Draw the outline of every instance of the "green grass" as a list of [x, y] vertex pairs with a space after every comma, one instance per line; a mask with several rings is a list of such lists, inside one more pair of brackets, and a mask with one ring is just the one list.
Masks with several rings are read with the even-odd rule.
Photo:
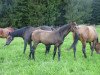
[[[5, 39], [0, 39], [0, 75], [100, 75], [100, 55], [96, 54], [95, 50], [93, 56], [90, 56], [90, 48], [88, 44], [87, 43], [86, 53], [88, 58], [86, 59], [83, 57], [81, 44], [82, 43], [78, 42], [76, 55], [77, 59], [75, 61], [73, 55], [73, 50], [67, 51], [66, 48], [70, 48], [69, 47], [72, 43], [72, 34], [70, 33], [65, 39], [65, 40], [61, 48], [61, 59], [58, 63], [57, 54], [54, 61], [53, 59], [52, 61], [53, 51], [53, 45], [52, 47], [49, 54], [47, 55], [45, 55], [45, 46], [43, 44], [39, 44], [36, 50], [35, 55], [36, 60], [28, 60], [29, 50], [29, 46], [28, 46], [25, 54], [23, 54], [23, 40], [20, 38], [15, 38], [13, 42], [8, 46], [4, 47], [3, 46], [5, 43]], [[99, 35], [99, 40], [100, 38], [100, 27], [97, 27], [97, 31]]]

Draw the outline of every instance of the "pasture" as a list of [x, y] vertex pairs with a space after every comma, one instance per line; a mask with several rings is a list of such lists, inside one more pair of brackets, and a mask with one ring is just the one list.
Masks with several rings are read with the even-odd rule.
[[[99, 75], [100, 73], [100, 55], [98, 54], [96, 54], [95, 50], [93, 56], [89, 56], [91, 55], [90, 48], [89, 44], [88, 43], [86, 49], [87, 59], [83, 57], [82, 48], [81, 44], [82, 43], [78, 42], [76, 54], [76, 60], [74, 60], [74, 57], [73, 50], [67, 51], [66, 47], [67, 48], [69, 48], [73, 41], [72, 34], [71, 32], [65, 39], [64, 43], [62, 44], [61, 51], [61, 59], [62, 60], [58, 61], [57, 53], [54, 60], [52, 60], [53, 54], [53, 45], [52, 47], [49, 54], [45, 55], [45, 46], [43, 44], [39, 44], [35, 52], [35, 56], [36, 60], [30, 60], [28, 59], [29, 55], [29, 46], [27, 46], [27, 49], [25, 54], [23, 54], [23, 48], [24, 44], [23, 43], [23, 39], [19, 38], [15, 38], [13, 42], [8, 46], [4, 47], [3, 46], [5, 43], [5, 39], [0, 39], [0, 75]], [[98, 33], [99, 37], [99, 42], [100, 40], [100, 28], [99, 25], [96, 29]]]

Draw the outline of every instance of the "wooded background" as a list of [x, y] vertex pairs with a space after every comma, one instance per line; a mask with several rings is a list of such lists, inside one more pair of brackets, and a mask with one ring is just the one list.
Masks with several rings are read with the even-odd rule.
[[9, 26], [18, 27], [22, 27], [28, 25], [36, 26], [45, 25], [54, 25], [56, 26], [66, 24], [71, 21], [76, 21], [78, 23], [85, 23], [100, 24], [100, 0], [0, 0], [0, 27], [5, 27]]

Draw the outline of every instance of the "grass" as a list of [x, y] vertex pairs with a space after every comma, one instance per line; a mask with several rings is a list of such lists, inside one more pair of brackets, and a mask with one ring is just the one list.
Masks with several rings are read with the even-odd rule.
[[[77, 59], [75, 61], [73, 55], [73, 50], [67, 51], [66, 48], [67, 48], [71, 45], [73, 41], [72, 42], [72, 37], [71, 32], [65, 39], [65, 40], [61, 48], [61, 59], [58, 63], [57, 54], [54, 61], [53, 59], [52, 61], [53, 51], [53, 45], [52, 47], [49, 54], [47, 55], [45, 55], [45, 46], [43, 44], [39, 44], [36, 50], [35, 55], [36, 60], [28, 60], [29, 50], [29, 46], [28, 46], [25, 54], [23, 54], [23, 40], [20, 38], [15, 38], [14, 40], [9, 46], [3, 47], [4, 43], [5, 43], [5, 39], [0, 39], [0, 75], [100, 75], [100, 55], [96, 54], [95, 50], [93, 56], [90, 56], [90, 49], [88, 44], [87, 43], [86, 53], [88, 58], [86, 60], [83, 56], [81, 48], [81, 44], [82, 43], [78, 42], [76, 55]], [[100, 38], [100, 27], [98, 27], [96, 28], [99, 35], [99, 40]]]

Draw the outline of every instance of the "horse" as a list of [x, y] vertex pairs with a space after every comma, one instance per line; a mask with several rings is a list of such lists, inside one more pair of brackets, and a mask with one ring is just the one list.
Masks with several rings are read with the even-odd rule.
[[58, 50], [58, 60], [60, 60], [60, 53], [61, 49], [60, 48], [63, 42], [65, 37], [66, 37], [66, 34], [67, 36], [70, 31], [74, 31], [73, 30], [76, 25], [76, 23], [73, 23], [73, 22], [66, 25], [62, 26], [58, 29], [53, 31], [49, 31], [38, 29], [32, 32], [31, 37], [32, 42], [33, 40], [33, 47], [31, 47], [29, 55], [29, 58], [33, 57], [31, 58], [35, 60], [35, 55], [34, 57], [35, 51], [35, 50], [37, 46], [39, 43], [43, 43], [45, 45], [54, 45], [53, 59], [54, 60], [56, 54], [57, 48]]
[[81, 25], [77, 26], [73, 29], [75, 29], [73, 33], [74, 42], [72, 42], [74, 43], [70, 46], [69, 51], [72, 47], [74, 51], [74, 58], [76, 58], [76, 47], [78, 40], [80, 40], [82, 44], [82, 51], [84, 55], [85, 58], [87, 58], [86, 53], [86, 43], [89, 43], [90, 44], [91, 54], [92, 57], [93, 53], [93, 52], [96, 45], [97, 42], [98, 44], [98, 37], [95, 27], [93, 26], [92, 26]]
[[7, 38], [8, 37], [8, 33], [11, 32], [15, 31], [13, 30], [15, 29], [11, 27], [7, 27], [5, 28], [0, 28], [0, 38]]
[[[53, 30], [53, 28], [48, 26], [42, 26], [35, 28], [31, 26], [27, 26], [25, 27], [24, 27], [14, 31], [15, 32], [9, 33], [9, 36], [8, 37], [5, 45], [9, 45], [14, 38], [15, 37], [19, 37], [23, 38], [24, 42], [24, 49], [23, 53], [25, 54], [26, 48], [28, 43], [30, 46], [30, 48], [32, 44], [30, 39], [32, 31], [36, 30], [36, 29], [49, 30], [47, 31]], [[46, 45], [46, 49], [45, 54], [48, 53], [49, 50], [47, 49], [50, 49], [51, 46], [50, 45]]]
[[[0, 28], [0, 38], [6, 38], [6, 41], [9, 33], [10, 32], [14, 32], [14, 30], [17, 30], [15, 28], [11, 27], [8, 27], [4, 28]], [[5, 45], [4, 44], [4, 46], [5, 46]]]

